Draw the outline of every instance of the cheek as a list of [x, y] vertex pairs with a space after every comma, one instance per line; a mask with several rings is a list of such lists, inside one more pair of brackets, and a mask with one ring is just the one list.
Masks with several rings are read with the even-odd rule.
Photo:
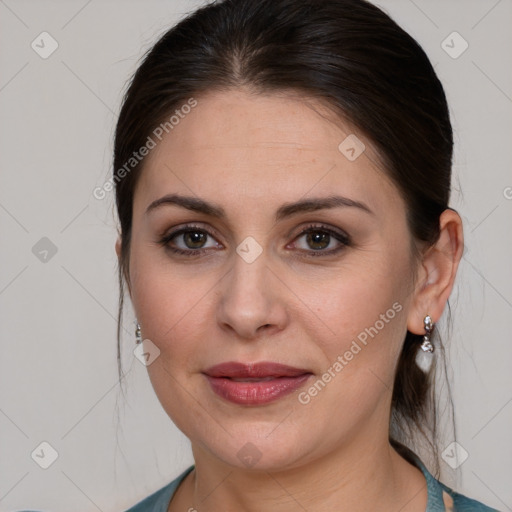
[[157, 397], [164, 409], [179, 428], [187, 432], [194, 428], [194, 423], [198, 417], [203, 417], [205, 404], [199, 405], [201, 394], [196, 378], [190, 379], [197, 372], [199, 361], [205, 352], [205, 341], [212, 331], [205, 324], [213, 318], [211, 289], [216, 281], [207, 276], [200, 279], [184, 274], [177, 274], [178, 266], [164, 265], [159, 258], [141, 251], [133, 257], [133, 303], [138, 320], [141, 325], [143, 337], [152, 341], [160, 351], [159, 356], [147, 367], [148, 375]]
[[348, 435], [355, 428], [371, 418], [381, 418], [387, 418], [396, 365], [406, 330], [406, 295], [399, 285], [392, 286], [389, 277], [378, 279], [376, 274], [365, 273], [361, 275], [352, 274], [330, 282], [327, 294], [329, 299], [315, 309], [321, 319], [317, 324], [317, 329], [312, 329], [311, 324], [303, 323], [302, 328], [307, 331], [306, 336], [318, 346], [315, 355], [324, 362], [320, 374], [301, 394], [298, 398], [306, 417], [323, 418], [340, 426], [339, 433], [325, 432], [325, 440], [344, 433]]
[[319, 330], [314, 330], [305, 323], [303, 327], [308, 333], [311, 340], [321, 340], [322, 351], [326, 357], [326, 364], [331, 365], [342, 356], [347, 372], [362, 379], [360, 369], [364, 367], [366, 376], [368, 368], [372, 368], [387, 382], [392, 379], [394, 368], [406, 330], [406, 313], [409, 302], [409, 288], [406, 277], [409, 271], [409, 262], [406, 257], [390, 253], [378, 261], [374, 258], [370, 264], [365, 264], [362, 257], [358, 264], [333, 272], [330, 279], [325, 281], [322, 288], [309, 286], [303, 282], [304, 303], [313, 304], [318, 320], [316, 324], [324, 334], [319, 336]]
[[134, 239], [130, 259], [130, 277], [132, 284], [132, 302], [141, 325], [144, 327], [143, 334], [151, 332], [157, 341], [160, 338], [191, 311], [200, 298], [202, 291], [200, 282], [187, 283], [187, 270], [173, 264], [167, 259], [163, 249], [141, 243]]
[[183, 266], [172, 264], [164, 251], [136, 234], [132, 239], [132, 246], [130, 256], [130, 277], [132, 293], [131, 299], [137, 319], [141, 325], [143, 337], [152, 341], [160, 351], [159, 355], [146, 369], [156, 395], [162, 406], [177, 427], [188, 434], [194, 432], [197, 418], [203, 418], [208, 405], [201, 402], [201, 391], [198, 387], [198, 378], [190, 378], [197, 371], [198, 357], [204, 354], [204, 341], [208, 332], [203, 327], [205, 320], [213, 318], [211, 309], [212, 295], [208, 292], [214, 287], [216, 276], [203, 272], [200, 279], [193, 265]]

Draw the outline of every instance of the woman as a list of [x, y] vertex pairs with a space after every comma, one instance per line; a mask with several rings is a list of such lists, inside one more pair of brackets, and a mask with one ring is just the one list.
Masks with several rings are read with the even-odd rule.
[[198, 10], [166, 33], [146, 55], [125, 96], [116, 131], [114, 169], [120, 232], [117, 243], [122, 301], [125, 282], [137, 317], [136, 339], [157, 396], [168, 415], [191, 441], [195, 464], [168, 485], [132, 507], [129, 512], [149, 511], [372, 510], [394, 511], [493, 510], [442, 485], [410, 448], [423, 435], [436, 448], [435, 402], [431, 400], [436, 362], [443, 350], [435, 328], [447, 305], [463, 249], [462, 221], [449, 204], [453, 138], [444, 91], [426, 55], [416, 42], [378, 8], [361, 0], [223, 0]]

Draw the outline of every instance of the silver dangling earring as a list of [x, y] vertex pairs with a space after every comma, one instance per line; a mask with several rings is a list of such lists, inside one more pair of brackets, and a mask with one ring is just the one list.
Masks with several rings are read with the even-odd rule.
[[142, 343], [142, 338], [141, 329], [139, 323], [136, 323], [136, 328], [135, 332], [136, 344], [138, 344]]
[[415, 360], [418, 367], [425, 373], [429, 372], [433, 362], [434, 356], [433, 357], [434, 347], [431, 341], [431, 335], [434, 325], [430, 316], [426, 315], [424, 319], [424, 324], [425, 332], [421, 346], [421, 350], [417, 351]]
[[430, 340], [431, 333], [433, 329], [433, 325], [434, 325], [430, 316], [426, 315], [424, 319], [425, 334], [423, 337], [423, 341], [421, 345], [421, 349], [425, 352], [429, 352], [431, 353], [435, 350]]

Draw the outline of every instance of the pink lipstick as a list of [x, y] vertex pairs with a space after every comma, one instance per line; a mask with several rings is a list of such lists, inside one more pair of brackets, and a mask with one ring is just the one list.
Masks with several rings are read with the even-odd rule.
[[213, 391], [222, 398], [240, 405], [260, 405], [272, 402], [293, 392], [303, 385], [313, 373], [308, 370], [270, 362], [264, 362], [249, 364], [234, 362], [226, 362], [209, 368], [204, 373]]

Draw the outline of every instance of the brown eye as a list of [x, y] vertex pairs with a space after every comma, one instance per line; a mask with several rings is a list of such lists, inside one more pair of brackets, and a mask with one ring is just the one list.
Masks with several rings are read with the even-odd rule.
[[310, 248], [314, 250], [318, 250], [325, 249], [329, 246], [331, 235], [328, 233], [321, 231], [315, 232], [309, 232], [306, 236], [306, 240]]
[[193, 226], [185, 226], [170, 233], [162, 237], [159, 242], [165, 249], [175, 253], [187, 256], [197, 256], [211, 249], [218, 248], [220, 245], [209, 232], [201, 228]]
[[316, 256], [328, 256], [336, 253], [351, 245], [351, 241], [348, 235], [325, 226], [320, 226], [310, 225], [295, 239], [294, 246], [307, 255]]
[[207, 234], [203, 232], [195, 231], [188, 231], [183, 233], [183, 240], [187, 248], [193, 249], [197, 249], [202, 248], [207, 238]]

